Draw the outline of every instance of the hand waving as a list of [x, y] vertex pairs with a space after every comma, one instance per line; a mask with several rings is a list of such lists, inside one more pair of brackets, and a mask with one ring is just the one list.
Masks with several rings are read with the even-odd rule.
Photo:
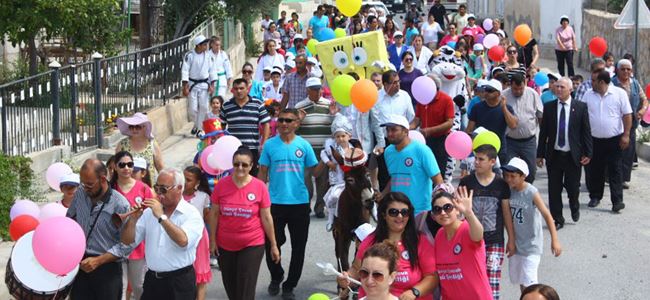
[[456, 209], [465, 215], [472, 212], [472, 204], [473, 190], [468, 191], [465, 186], [459, 186], [452, 201], [455, 205]]

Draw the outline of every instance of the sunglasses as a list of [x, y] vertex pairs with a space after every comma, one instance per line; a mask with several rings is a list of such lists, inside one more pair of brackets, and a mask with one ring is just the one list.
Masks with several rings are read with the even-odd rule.
[[408, 58], [404, 59], [404, 61], [412, 62], [414, 60], [411, 58]]
[[443, 210], [446, 214], [450, 214], [453, 211], [454, 207], [451, 203], [447, 203], [442, 206], [434, 206], [432, 207], [432, 211], [434, 215], [440, 215], [442, 212]]
[[373, 279], [373, 280], [377, 282], [383, 282], [385, 278], [385, 276], [383, 273], [377, 272], [371, 272], [367, 270], [363, 269], [360, 269], [358, 272], [359, 275], [361, 280], [367, 280], [371, 275]]
[[233, 165], [233, 167], [236, 167], [247, 168], [251, 166], [251, 164], [240, 162], [234, 162]]
[[134, 162], [119, 162], [117, 165], [118, 167], [122, 169], [126, 167], [131, 168], [133, 168], [134, 164]]
[[154, 191], [158, 194], [164, 195], [169, 191], [175, 188], [177, 186], [170, 186], [158, 185], [154, 185]]
[[387, 210], [387, 214], [392, 217], [396, 217], [401, 214], [404, 217], [409, 217], [410, 210], [407, 208], [406, 208], [399, 210], [395, 208], [391, 208]]
[[510, 54], [515, 54], [518, 52], [515, 50], [508, 50], [507, 52]]
[[243, 70], [242, 73], [245, 74], [251, 74], [254, 72], [251, 70]]
[[138, 130], [142, 128], [142, 126], [140, 125], [130, 125], [129, 128], [131, 130]]
[[278, 118], [277, 121], [279, 123], [291, 123], [295, 121], [297, 119], [287, 118]]

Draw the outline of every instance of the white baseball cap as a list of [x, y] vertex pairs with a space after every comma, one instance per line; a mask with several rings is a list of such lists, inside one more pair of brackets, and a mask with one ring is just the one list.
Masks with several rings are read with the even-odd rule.
[[550, 79], [548, 80], [552, 79], [556, 80], [556, 81], [560, 79], [561, 78], [563, 77], [558, 73], [549, 72], [547, 75], [547, 77]]
[[469, 14], [467, 18], [468, 20], [473, 18], [474, 19], [476, 20], [476, 16], [473, 14]]
[[528, 176], [529, 174], [529, 170], [528, 166], [525, 161], [520, 158], [516, 157], [510, 160], [507, 165], [500, 167], [504, 170], [510, 172], [516, 172], [518, 171], [524, 174], [524, 176]]
[[282, 68], [281, 68], [278, 66], [274, 66], [271, 71], [271, 74], [275, 73], [280, 74], [284, 73], [283, 72]]
[[134, 164], [134, 168], [143, 169], [147, 169], [147, 163], [145, 159], [141, 157], [136, 156], [133, 160]]
[[502, 92], [503, 91], [501, 82], [495, 79], [492, 79], [487, 82], [487, 83], [482, 86], [485, 87], [491, 87], [495, 89], [500, 92]]
[[310, 64], [318, 65], [318, 61], [315, 57], [311, 56], [307, 58], [307, 63]]
[[473, 51], [484, 51], [484, 46], [482, 44], [478, 43], [477, 43], [473, 45]]
[[403, 38], [404, 34], [400, 31], [395, 31], [393, 35], [393, 37], [402, 36]]
[[59, 185], [61, 186], [66, 185], [75, 186], [79, 186], [80, 182], [80, 177], [79, 175], [74, 173], [69, 173], [71, 174], [68, 174], [61, 176]]
[[292, 69], [296, 67], [295, 61], [293, 60], [287, 60], [285, 63], [285, 67], [290, 67], [288, 68]]
[[266, 72], [271, 72], [273, 70], [273, 66], [267, 66], [263, 68], [263, 71]]
[[201, 44], [209, 40], [203, 35], [197, 35], [193, 40], [194, 45], [196, 46]]
[[309, 88], [316, 88], [320, 89], [322, 85], [322, 83], [320, 79], [316, 77], [311, 77], [307, 79], [306, 83], [306, 87]]
[[294, 40], [299, 39], [304, 40], [304, 36], [303, 38], [302, 34], [297, 34], [294, 36]]
[[380, 125], [381, 127], [394, 126], [401, 126], [408, 130], [410, 126], [408, 120], [403, 116], [394, 114], [390, 114], [386, 122]]

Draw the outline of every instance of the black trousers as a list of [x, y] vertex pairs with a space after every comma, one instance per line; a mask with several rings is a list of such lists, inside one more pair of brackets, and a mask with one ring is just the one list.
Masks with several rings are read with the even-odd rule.
[[261, 245], [259, 246], [253, 246], [245, 248], [239, 251], [229, 251], [219, 248], [219, 264], [222, 274], [222, 281], [229, 299], [246, 300], [251, 300], [255, 299], [255, 291], [261, 262], [265, 252], [265, 247]]
[[447, 160], [450, 158], [445, 148], [445, 140], [447, 135], [439, 137], [430, 137], [426, 138], [426, 143], [433, 153], [436, 159], [437, 164], [439, 168], [441, 176], [443, 177], [443, 180], [446, 179], [446, 174]]
[[[324, 170], [319, 176], [313, 176], [315, 182], [316, 188], [316, 197], [314, 207], [313, 209], [315, 213], [324, 213], [325, 205], [324, 196], [329, 188], [329, 183], [328, 170]], [[306, 183], [309, 194], [310, 203], [314, 193], [314, 186], [311, 182]]]
[[574, 52], [573, 50], [565, 51], [555, 50], [556, 57], [558, 70], [561, 76], [565, 76], [565, 70], [564, 66], [566, 62], [566, 64], [568, 71], [568, 76], [574, 76], [575, 74], [574, 70], [573, 61]]
[[[289, 205], [285, 205], [271, 204], [271, 212], [274, 223], [276, 240], [278, 247], [281, 253], [281, 248], [287, 240], [285, 233], [285, 227], [288, 227], [289, 232], [291, 239], [291, 256], [287, 280], [283, 283], [282, 288], [286, 290], [295, 288], [301, 276], [304, 263], [305, 250], [309, 231], [310, 218], [309, 213], [309, 204]], [[270, 250], [270, 244], [267, 239], [266, 246], [266, 262], [271, 275], [272, 282], [282, 282], [285, 272], [281, 263], [277, 264], [272, 261]]]
[[567, 152], [555, 151], [553, 161], [547, 162], [548, 181], [549, 201], [549, 206], [551, 214], [556, 223], [564, 224], [565, 220], [562, 211], [563, 207], [562, 194], [563, 186], [567, 190], [569, 201], [569, 206], [572, 212], [579, 211], [579, 198], [581, 173], [582, 167], [576, 164], [571, 157], [571, 154]]
[[593, 137], [593, 156], [587, 169], [589, 174], [587, 178], [589, 182], [588, 186], [590, 199], [602, 199], [604, 191], [605, 172], [607, 171], [609, 181], [611, 202], [615, 204], [623, 202], [623, 194], [622, 183], [623, 179], [622, 172], [622, 165], [623, 151], [619, 146], [621, 135], [610, 138], [602, 139]]
[[[380, 189], [380, 191], [383, 191], [387, 184], [390, 179], [390, 176], [387, 167], [385, 159], [384, 154], [377, 156], [378, 174], [378, 181]], [[387, 148], [390, 144], [387, 139], [385, 139], [385, 144]]]
[[623, 151], [622, 169], [623, 175], [623, 181], [626, 182], [632, 181], [631, 180], [632, 167], [635, 161], [636, 153], [636, 131], [637, 127], [633, 126], [630, 132], [630, 142], [628, 148]]
[[197, 294], [196, 283], [196, 278], [194, 269], [192, 265], [173, 272], [169, 275], [161, 275], [151, 271], [146, 271], [143, 289], [143, 294], [140, 300], [178, 300], [195, 299]]
[[253, 165], [249, 173], [252, 176], [257, 177], [258, 172], [259, 168], [258, 162], [259, 160], [259, 156], [260, 154], [258, 149], [250, 149], [253, 155]]
[[122, 266], [121, 262], [112, 262], [100, 266], [92, 272], [89, 273], [79, 270], [72, 287], [70, 299], [75, 300], [120, 300], [122, 296]]

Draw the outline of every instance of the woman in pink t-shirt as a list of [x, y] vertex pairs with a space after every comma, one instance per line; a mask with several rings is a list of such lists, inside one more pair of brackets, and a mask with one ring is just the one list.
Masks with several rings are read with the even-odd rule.
[[216, 239], [210, 238], [210, 251], [216, 254], [218, 248], [218, 259], [222, 274], [222, 280], [229, 299], [254, 299], [258, 274], [265, 248], [265, 238], [268, 239], [271, 250], [271, 259], [278, 264], [280, 260], [280, 254], [275, 237], [273, 221], [270, 210], [270, 197], [265, 183], [249, 174], [253, 164], [253, 154], [247, 147], [242, 146], [233, 154], [233, 175], [221, 179], [216, 185], [211, 197], [212, 206], [209, 223], [211, 233], [216, 233]]
[[[134, 163], [132, 155], [126, 151], [120, 151], [115, 156], [115, 168], [111, 177], [111, 187], [125, 197], [131, 206], [135, 206], [143, 203], [145, 199], [154, 198], [154, 194], [149, 186], [141, 181], [132, 178]], [[144, 242], [141, 242], [133, 251], [126, 261], [128, 286], [133, 293], [133, 299], [140, 299], [143, 291], [144, 276], [146, 272], [145, 251]], [[129, 294], [129, 289], [127, 288], [127, 294]]]
[[363, 290], [366, 292], [366, 297], [360, 298], [360, 300], [397, 300], [398, 298], [390, 293], [390, 286], [395, 282], [397, 275], [397, 263], [399, 259], [399, 255], [397, 247], [388, 241], [376, 244], [366, 250], [363, 256], [360, 269], [358, 271]]
[[[492, 292], [488, 280], [485, 262], [486, 262], [485, 250], [483, 238], [483, 227], [472, 211], [472, 200], [473, 192], [467, 193], [466, 187], [460, 187], [455, 197], [449, 193], [443, 192], [435, 195], [432, 202], [432, 213], [436, 222], [443, 226], [435, 236], [434, 250], [438, 277], [440, 283], [442, 299], [448, 300], [459, 299], [492, 300]], [[461, 212], [464, 216], [465, 220], [458, 219]]]
[[555, 34], [556, 43], [555, 48], [556, 59], [559, 73], [563, 76], [565, 76], [565, 71], [564, 64], [566, 63], [568, 71], [568, 76], [571, 77], [575, 75], [573, 64], [573, 56], [575, 51], [577, 51], [576, 36], [574, 30], [569, 24], [569, 20], [568, 16], [564, 15], [560, 17], [561, 21], [561, 25], [556, 29]]
[[[344, 273], [353, 278], [360, 278], [359, 273], [362, 259], [367, 249], [376, 244], [384, 241], [388, 241], [396, 245], [399, 253], [399, 258], [395, 282], [391, 286], [390, 291], [392, 295], [402, 298], [413, 299], [431, 293], [436, 286], [435, 271], [435, 259], [433, 255], [433, 246], [424, 236], [419, 234], [415, 226], [414, 208], [406, 195], [400, 192], [390, 192], [379, 202], [377, 227], [374, 233], [370, 234], [359, 246], [356, 257], [350, 269]], [[337, 280], [341, 288], [341, 299], [346, 296], [350, 281], [342, 277]], [[365, 291], [361, 288], [359, 296], [365, 295]]]

